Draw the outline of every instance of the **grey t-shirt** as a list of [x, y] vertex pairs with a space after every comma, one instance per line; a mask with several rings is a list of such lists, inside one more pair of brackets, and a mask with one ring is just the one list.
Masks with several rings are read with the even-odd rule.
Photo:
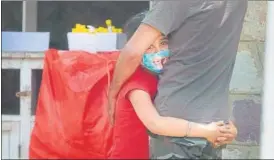
[[159, 77], [158, 93], [155, 99], [155, 104], [157, 109], [161, 115], [182, 118], [195, 122], [206, 123], [221, 120], [226, 120], [230, 118], [231, 109], [228, 104], [229, 89], [229, 85], [236, 57], [237, 50], [247, 5], [247, 0], [218, 0], [187, 0], [175, 1], [170, 0], [154, 2], [153, 8], [149, 12], [143, 22], [157, 29], [168, 36], [171, 54], [170, 58], [164, 67], [163, 73]]

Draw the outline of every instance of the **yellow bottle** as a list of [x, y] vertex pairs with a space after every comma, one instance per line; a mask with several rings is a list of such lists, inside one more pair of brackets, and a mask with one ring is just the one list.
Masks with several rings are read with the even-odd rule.
[[102, 33], [108, 33], [109, 32], [107, 28], [104, 28], [102, 31]]
[[113, 33], [117, 33], [117, 28], [114, 26], [112, 26], [112, 31]]
[[96, 28], [95, 31], [95, 33], [99, 33], [99, 28]]
[[88, 28], [84, 25], [78, 24], [77, 25], [76, 23], [75, 28], [72, 28], [72, 32], [76, 33], [75, 32], [77, 33], [88, 32], [89, 32]]
[[112, 32], [112, 21], [109, 19], [108, 18], [105, 22], [108, 30], [108, 32]]
[[118, 28], [120, 29], [117, 29], [117, 33], [122, 33], [123, 32], [122, 28]]
[[99, 33], [102, 33], [104, 28], [100, 26], [97, 28], [97, 32]]
[[74, 33], [77, 32], [76, 28], [72, 28], [72, 32]]

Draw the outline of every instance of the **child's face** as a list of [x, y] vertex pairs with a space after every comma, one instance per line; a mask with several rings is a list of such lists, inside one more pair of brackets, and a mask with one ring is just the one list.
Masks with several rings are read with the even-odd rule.
[[162, 36], [161, 36], [159, 37], [158, 37], [154, 43], [147, 49], [145, 53], [156, 53], [162, 50], [168, 49], [168, 41], [166, 37]]
[[[166, 37], [162, 36], [158, 37], [160, 38], [157, 38], [155, 42], [147, 49], [145, 53], [147, 54], [161, 52], [159, 51], [164, 50], [168, 49], [168, 41]], [[166, 63], [167, 59], [167, 57], [156, 57], [158, 56], [154, 57], [153, 62], [155, 66], [157, 66], [158, 69], [163, 69], [163, 65]]]

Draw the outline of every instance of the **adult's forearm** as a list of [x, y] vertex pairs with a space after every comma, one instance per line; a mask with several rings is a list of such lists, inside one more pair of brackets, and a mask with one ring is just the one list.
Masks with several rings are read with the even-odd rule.
[[141, 60], [141, 56], [135, 54], [130, 50], [126, 48], [122, 50], [115, 67], [114, 73], [113, 74], [113, 78], [110, 87], [109, 93], [111, 98], [116, 98], [121, 88], [128, 78], [134, 73], [136, 69], [139, 65]]

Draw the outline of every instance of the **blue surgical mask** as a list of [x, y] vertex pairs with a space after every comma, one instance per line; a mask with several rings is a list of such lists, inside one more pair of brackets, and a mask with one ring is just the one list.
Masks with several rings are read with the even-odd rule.
[[169, 56], [169, 51], [167, 48], [166, 50], [162, 50], [156, 53], [146, 53], [143, 55], [142, 62], [143, 67], [154, 73], [159, 74], [163, 70], [162, 61], [165, 59], [163, 58], [168, 58]]

